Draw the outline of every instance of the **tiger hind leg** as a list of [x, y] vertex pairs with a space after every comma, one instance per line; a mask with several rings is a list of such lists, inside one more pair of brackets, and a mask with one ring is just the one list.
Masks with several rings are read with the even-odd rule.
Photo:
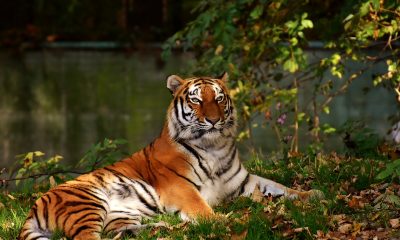
[[109, 231], [109, 233], [112, 232], [112, 234], [118, 234], [112, 239], [121, 239], [119, 238], [126, 236], [124, 235], [130, 234], [135, 236], [141, 231], [147, 228], [152, 227], [167, 227], [168, 225], [167, 223], [163, 222], [159, 222], [157, 223], [139, 224], [135, 225], [123, 224], [118, 228], [116, 228], [111, 231]]
[[65, 233], [68, 238], [75, 240], [100, 240], [101, 238], [102, 227], [103, 225], [101, 221], [82, 221], [82, 223], [78, 222], [77, 222], [69, 229]]

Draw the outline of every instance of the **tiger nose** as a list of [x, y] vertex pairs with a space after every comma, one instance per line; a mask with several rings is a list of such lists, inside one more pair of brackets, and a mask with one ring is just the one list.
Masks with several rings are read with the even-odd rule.
[[221, 119], [218, 117], [212, 117], [210, 118], [205, 118], [205, 120], [213, 125], [214, 125]]

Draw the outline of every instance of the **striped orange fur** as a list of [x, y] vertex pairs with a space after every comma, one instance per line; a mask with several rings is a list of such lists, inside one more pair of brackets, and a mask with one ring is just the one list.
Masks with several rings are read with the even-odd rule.
[[101, 239], [101, 233], [117, 233], [129, 230], [134, 231], [143, 227], [140, 220], [165, 212], [176, 212], [185, 220], [200, 217], [209, 217], [213, 215], [212, 206], [241, 195], [249, 196], [256, 185], [259, 185], [261, 192], [266, 195], [307, 198], [312, 192], [299, 192], [267, 179], [248, 173], [239, 160], [238, 151], [235, 143], [236, 131], [236, 111], [225, 84], [228, 76], [224, 74], [221, 78], [199, 77], [182, 79], [174, 74], [167, 79], [167, 86], [174, 96], [168, 110], [165, 124], [159, 137], [143, 149], [129, 157], [104, 168], [80, 176], [50, 190], [38, 199], [30, 211], [18, 237], [21, 240], [40, 240], [49, 239], [54, 231], [61, 230], [70, 239], [95, 240]]

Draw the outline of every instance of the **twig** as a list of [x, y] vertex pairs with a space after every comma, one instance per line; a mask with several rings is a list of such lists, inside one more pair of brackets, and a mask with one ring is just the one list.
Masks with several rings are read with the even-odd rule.
[[67, 173], [78, 174], [82, 175], [81, 174], [89, 173], [88, 172], [84, 172], [66, 171], [57, 171], [59, 172], [48, 173], [44, 173], [32, 175], [24, 177], [15, 178], [5, 179], [0, 179], [0, 182], [4, 183], [5, 182], [9, 182], [13, 181], [22, 180], [30, 179], [34, 178], [34, 179], [45, 176], [50, 176], [58, 174], [65, 174]]

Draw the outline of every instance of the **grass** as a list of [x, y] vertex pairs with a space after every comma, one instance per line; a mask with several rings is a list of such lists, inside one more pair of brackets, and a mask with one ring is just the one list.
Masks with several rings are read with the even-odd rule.
[[[255, 157], [245, 163], [249, 171], [295, 188], [304, 190], [319, 189], [325, 193], [325, 200], [312, 200], [308, 202], [290, 201], [281, 198], [275, 199], [264, 198], [261, 202], [256, 202], [249, 198], [241, 197], [233, 201], [225, 203], [214, 209], [218, 214], [215, 219], [202, 219], [195, 223], [182, 223], [177, 215], [162, 215], [150, 221], [155, 222], [163, 221], [168, 223], [169, 227], [148, 228], [142, 231], [136, 236], [125, 236], [121, 239], [175, 239], [312, 239], [342, 238], [346, 239], [353, 236], [372, 238], [377, 235], [381, 238], [400, 237], [399, 230], [391, 225], [390, 219], [399, 219], [400, 197], [396, 195], [396, 191], [400, 191], [400, 186], [391, 180], [376, 182], [375, 177], [388, 160], [381, 156], [359, 158], [331, 154], [327, 155], [301, 155], [283, 160], [277, 159], [268, 161]], [[30, 207], [38, 195], [29, 193], [8, 193], [4, 191], [0, 195], [0, 199], [2, 203], [0, 213], [0, 238], [5, 240], [15, 239]], [[55, 239], [60, 239], [60, 235], [56, 235]]]

